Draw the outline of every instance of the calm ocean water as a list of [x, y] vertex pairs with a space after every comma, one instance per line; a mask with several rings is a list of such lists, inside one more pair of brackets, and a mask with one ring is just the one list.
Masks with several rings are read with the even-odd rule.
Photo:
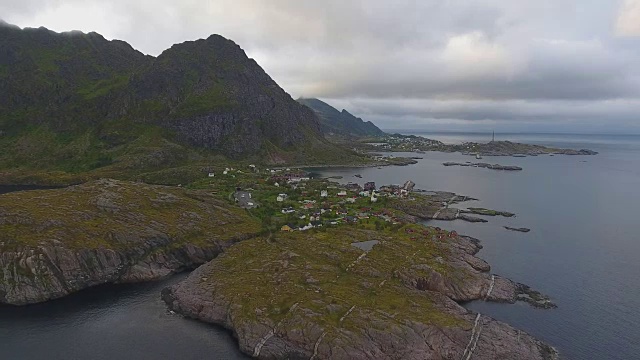
[[[640, 136], [549, 135], [545, 134], [496, 134], [496, 140], [506, 140], [574, 148], [588, 148], [601, 152], [596, 156], [544, 156], [524, 158], [485, 158], [485, 161], [524, 167], [522, 172], [501, 172], [485, 169], [441, 166], [443, 161], [469, 161], [473, 159], [457, 154], [428, 153], [414, 166], [361, 169], [330, 169], [321, 171], [323, 175], [343, 175], [342, 181], [362, 182], [372, 180], [378, 184], [401, 183], [411, 178], [422, 189], [452, 191], [481, 199], [467, 204], [515, 212], [516, 218], [489, 218], [486, 224], [432, 221], [427, 224], [458, 231], [481, 239], [485, 248], [479, 254], [491, 264], [493, 272], [527, 284], [551, 296], [560, 308], [553, 310], [537, 310], [522, 304], [509, 305], [478, 302], [467, 304], [469, 308], [507, 322], [555, 346], [569, 359], [640, 359], [640, 215]], [[95, 288], [49, 303], [25, 307], [0, 307], [0, 359], [244, 359], [231, 336], [221, 329], [168, 314], [160, 298], [160, 290], [185, 275], [179, 275], [164, 282]], [[447, 142], [489, 141], [491, 134], [438, 133], [421, 135]], [[532, 228], [530, 233], [516, 233], [502, 229], [503, 225]], [[354, 174], [362, 174], [363, 179], [354, 178]]]
[[239, 350], [231, 334], [219, 328], [169, 313], [160, 296], [161, 289], [182, 279], [187, 274], [181, 274], [164, 281], [150, 283], [97, 287], [51, 302], [23, 307], [0, 307], [0, 359], [7, 360], [39, 359], [82, 360], [102, 359], [107, 360], [121, 359], [142, 360], [173, 359], [247, 359]]
[[[492, 265], [492, 272], [529, 285], [551, 296], [560, 308], [553, 310], [536, 310], [524, 304], [509, 305], [478, 302], [467, 304], [468, 308], [504, 321], [556, 346], [565, 358], [578, 360], [585, 359], [640, 359], [640, 174], [640, 136], [618, 136], [535, 134], [496, 134], [496, 139], [580, 149], [587, 148], [601, 152], [595, 156], [485, 157], [484, 162], [523, 166], [523, 172], [500, 172], [487, 169], [441, 166], [444, 161], [475, 161], [469, 157], [458, 154], [426, 153], [417, 165], [405, 167], [388, 167], [380, 169], [335, 169], [322, 171], [322, 175], [342, 175], [345, 181], [375, 180], [378, 184], [399, 183], [411, 179], [422, 189], [451, 191], [481, 199], [463, 205], [484, 207], [515, 212], [516, 218], [488, 218], [487, 224], [473, 224], [462, 222], [429, 221], [428, 224], [454, 230], [481, 239], [484, 249], [478, 254]], [[413, 133], [449, 143], [490, 140], [492, 134], [438, 133]], [[531, 233], [517, 233], [502, 229], [504, 225], [532, 228]], [[358, 173], [363, 175], [362, 180], [352, 177]]]

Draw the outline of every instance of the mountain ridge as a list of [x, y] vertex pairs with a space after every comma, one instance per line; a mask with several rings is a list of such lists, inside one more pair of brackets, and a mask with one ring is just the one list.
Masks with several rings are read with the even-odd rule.
[[298, 102], [307, 106], [313, 110], [320, 120], [323, 132], [328, 135], [347, 135], [356, 137], [377, 136], [383, 136], [386, 134], [370, 121], [366, 121], [351, 114], [345, 108], [341, 111], [322, 101], [316, 98], [298, 98]]
[[234, 160], [251, 159], [268, 163], [340, 162], [355, 155], [328, 142], [323, 136], [318, 118], [311, 110], [295, 101], [236, 43], [219, 35], [173, 45], [156, 57], [143, 54], [124, 41], [106, 39], [98, 33], [69, 32], [57, 33], [44, 28], [20, 28], [3, 23], [0, 27], [0, 93], [9, 94], [0, 99], [0, 145], [7, 150], [4, 156], [0, 155], [0, 171], [29, 168], [71, 172], [84, 172], [106, 167], [136, 167], [140, 161], [130, 162], [132, 157], [150, 157], [150, 161], [142, 160], [144, 166], [158, 168], [183, 164], [194, 159], [221, 155]]

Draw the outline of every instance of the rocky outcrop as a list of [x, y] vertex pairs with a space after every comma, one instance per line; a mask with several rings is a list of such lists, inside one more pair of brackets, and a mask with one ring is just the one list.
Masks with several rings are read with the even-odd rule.
[[147, 240], [130, 250], [96, 249], [74, 250], [55, 244], [24, 248], [14, 251], [3, 252], [0, 256], [0, 266], [3, 274], [0, 295], [0, 303], [19, 305], [41, 302], [61, 297], [86, 288], [107, 283], [141, 282], [159, 279], [181, 270], [190, 269], [213, 258], [221, 252], [222, 248], [214, 242], [207, 246], [186, 245], [171, 249], [172, 240], [163, 233]]
[[504, 211], [500, 211], [482, 208], [470, 207], [469, 208], [461, 210], [461, 213], [470, 213], [479, 215], [490, 216], [491, 216], [514, 217], [515, 215], [516, 214]]
[[102, 180], [64, 189], [17, 192], [0, 196], [0, 303], [19, 305], [39, 302], [61, 297], [92, 286], [108, 283], [138, 282], [158, 279], [185, 269], [191, 269], [212, 259], [235, 242], [249, 238], [259, 231], [259, 225], [238, 210], [205, 192], [109, 180]]
[[[186, 280], [162, 291], [162, 297], [170, 308], [186, 316], [226, 327], [232, 331], [244, 353], [261, 359], [558, 359], [554, 349], [524, 333], [484, 315], [471, 313], [456, 302], [476, 299], [515, 303], [519, 298], [519, 284], [488, 273], [489, 265], [474, 256], [480, 247], [477, 240], [431, 229], [412, 226], [402, 231], [380, 237], [379, 233], [360, 230], [336, 229], [326, 233], [284, 234], [271, 242], [255, 239], [237, 245], [218, 258], [194, 271]], [[353, 241], [373, 238], [381, 241], [365, 254], [349, 244]]]
[[518, 232], [522, 232], [525, 233], [530, 232], [530, 229], [522, 227], [518, 228], [506, 226], [504, 226], [505, 229]]
[[474, 167], [485, 168], [494, 170], [515, 171], [521, 171], [523, 168], [516, 166], [507, 166], [498, 164], [478, 163], [469, 163], [446, 162], [442, 164], [447, 167], [454, 166], [470, 167]]

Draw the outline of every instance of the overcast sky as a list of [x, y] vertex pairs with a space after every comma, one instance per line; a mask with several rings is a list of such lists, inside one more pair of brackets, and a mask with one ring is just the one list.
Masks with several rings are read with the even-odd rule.
[[206, 37], [214, 32], [236, 41], [292, 96], [318, 97], [388, 129], [535, 131], [622, 133], [640, 133], [640, 0], [492, 0], [480, 1], [444, 0], [352, 0], [214, 0], [208, 1], [186, 0], [0, 0], [0, 18], [22, 27], [45, 27], [59, 32], [72, 30], [95, 31], [110, 39], [122, 39], [146, 54], [157, 55], [174, 43]]

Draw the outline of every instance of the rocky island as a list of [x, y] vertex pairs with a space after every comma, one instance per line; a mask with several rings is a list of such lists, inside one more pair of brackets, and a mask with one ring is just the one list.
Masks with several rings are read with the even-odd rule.
[[511, 227], [507, 226], [504, 226], [505, 229], [518, 232], [522, 232], [525, 233], [530, 232], [530, 229], [521, 227], [519, 228]]
[[396, 152], [417, 152], [422, 153], [426, 151], [451, 152], [458, 152], [465, 155], [480, 156], [508, 156], [519, 157], [545, 155], [595, 155], [599, 153], [586, 149], [565, 149], [519, 143], [508, 141], [491, 141], [486, 143], [468, 142], [461, 144], [446, 144], [440, 141], [435, 140], [413, 135], [389, 134], [384, 136], [372, 137], [364, 138], [359, 140], [359, 147], [364, 150], [373, 151], [377, 151], [384, 150]]
[[447, 167], [451, 166], [474, 167], [485, 168], [494, 170], [515, 171], [521, 171], [523, 168], [516, 166], [506, 166], [497, 164], [479, 163], [469, 163], [446, 162], [442, 164]]

